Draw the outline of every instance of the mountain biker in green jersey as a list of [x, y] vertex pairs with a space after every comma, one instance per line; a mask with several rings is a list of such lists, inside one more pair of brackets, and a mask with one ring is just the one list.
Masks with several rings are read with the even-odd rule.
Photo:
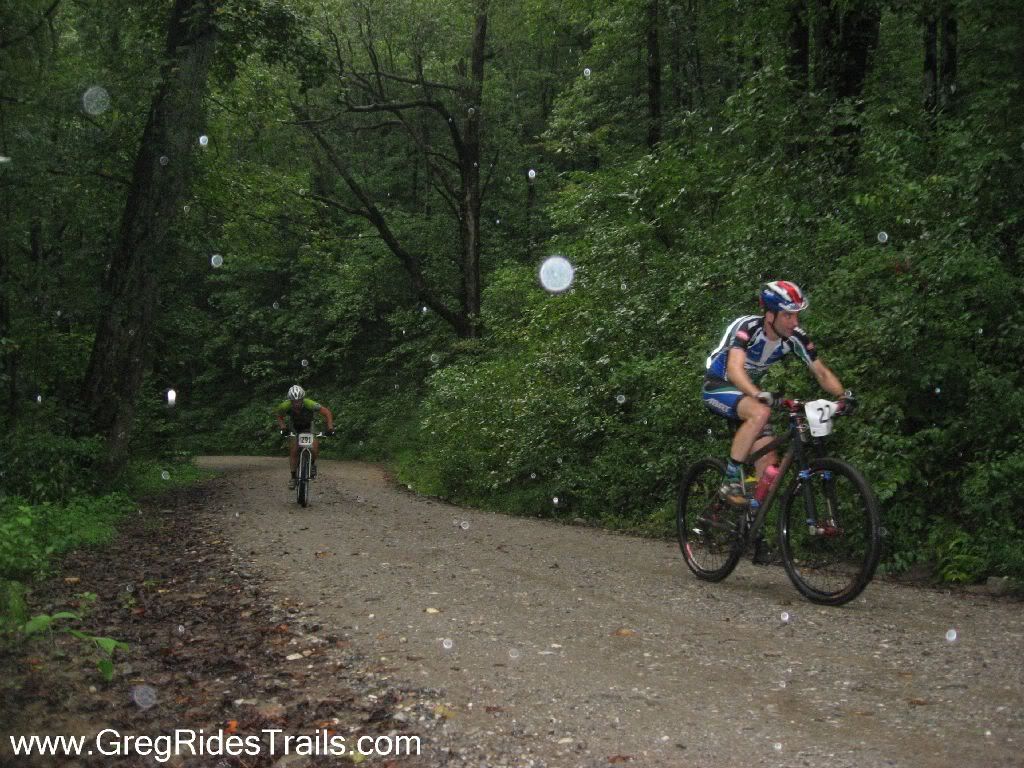
[[[296, 384], [289, 388], [286, 400], [277, 405], [273, 412], [282, 435], [288, 435], [286, 416], [291, 423], [291, 432], [311, 432], [314, 418], [319, 414], [326, 418], [326, 434], [334, 435], [333, 414], [327, 407], [305, 396], [306, 394], [302, 387]], [[291, 477], [288, 489], [294, 489], [297, 481], [298, 452], [297, 439], [290, 442], [290, 465]], [[312, 448], [312, 457], [311, 478], [316, 476], [316, 463], [319, 451], [319, 440], [314, 440]]]

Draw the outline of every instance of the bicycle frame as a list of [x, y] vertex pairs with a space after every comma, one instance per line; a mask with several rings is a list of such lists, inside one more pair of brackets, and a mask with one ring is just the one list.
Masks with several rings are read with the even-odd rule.
[[[816, 438], [810, 435], [807, 423], [802, 411], [803, 403], [795, 400], [786, 400], [782, 402], [789, 414], [789, 425], [785, 433], [775, 438], [748, 456], [747, 463], [754, 464], [758, 459], [789, 443], [781, 458], [777, 478], [751, 520], [749, 511], [746, 535], [748, 538], [757, 534], [763, 527], [769, 510], [775, 502], [783, 485], [782, 481], [795, 462], [798, 468], [798, 477], [804, 479], [808, 476], [809, 467], [805, 452], [805, 443], [815, 446], [815, 453], [820, 457], [825, 455], [822, 438]], [[809, 516], [807, 524], [815, 524], [812, 491], [808, 485], [803, 484], [805, 507]]]

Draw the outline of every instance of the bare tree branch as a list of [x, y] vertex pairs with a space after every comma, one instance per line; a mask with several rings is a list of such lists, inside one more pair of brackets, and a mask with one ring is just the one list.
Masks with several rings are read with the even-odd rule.
[[55, 0], [35, 24], [28, 30], [19, 35], [9, 39], [0, 39], [0, 49], [4, 49], [17, 44], [23, 40], [32, 36], [42, 25], [48, 21], [55, 12], [61, 1], [62, 0]]

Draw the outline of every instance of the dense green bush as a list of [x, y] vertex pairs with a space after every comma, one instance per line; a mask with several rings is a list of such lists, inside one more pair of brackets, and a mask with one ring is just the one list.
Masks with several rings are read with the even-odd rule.
[[124, 494], [111, 494], [97, 497], [77, 496], [60, 503], [29, 504], [25, 498], [7, 497], [0, 502], [0, 579], [21, 580], [37, 577], [46, 572], [53, 556], [77, 547], [101, 544], [113, 537], [115, 523], [135, 506]]

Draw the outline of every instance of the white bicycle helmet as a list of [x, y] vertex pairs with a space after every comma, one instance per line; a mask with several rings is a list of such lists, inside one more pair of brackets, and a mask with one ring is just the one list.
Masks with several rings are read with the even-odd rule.
[[304, 399], [305, 395], [304, 389], [297, 384], [290, 387], [287, 394], [288, 400], [297, 401]]

